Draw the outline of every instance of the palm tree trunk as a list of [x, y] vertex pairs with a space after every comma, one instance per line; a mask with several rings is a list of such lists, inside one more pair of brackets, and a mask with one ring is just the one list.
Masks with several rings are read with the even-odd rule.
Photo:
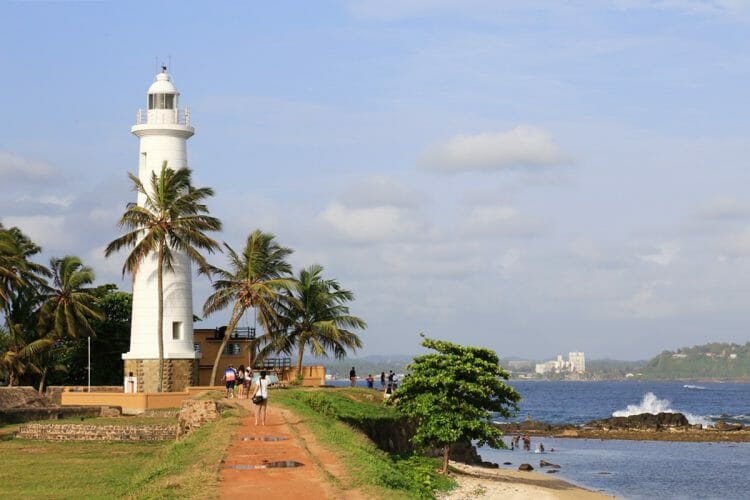
[[48, 369], [46, 366], [42, 371], [42, 376], [39, 385], [38, 389], [38, 393], [41, 394], [43, 393], [44, 384], [46, 380], [46, 376], [48, 371]]
[[448, 470], [449, 458], [449, 453], [450, 447], [451, 446], [447, 445], [443, 447], [443, 465], [441, 473], [446, 474]]
[[297, 374], [301, 376], [302, 370], [302, 362], [304, 351], [305, 344], [304, 339], [301, 339], [298, 346], [297, 361]]
[[163, 267], [164, 243], [163, 241], [159, 244], [157, 268], [158, 292], [158, 323], [157, 327], [158, 337], [159, 362], [158, 371], [158, 385], [157, 392], [163, 392], [163, 387], [164, 381], [163, 377], [164, 373], [164, 350], [163, 327], [164, 312], [163, 283]]
[[230, 318], [230, 322], [225, 332], [219, 349], [216, 355], [211, 374], [210, 382], [210, 386], [214, 386], [215, 384], [217, 372], [221, 357], [225, 349], [232, 332], [241, 318], [243, 312], [235, 312], [234, 316]]

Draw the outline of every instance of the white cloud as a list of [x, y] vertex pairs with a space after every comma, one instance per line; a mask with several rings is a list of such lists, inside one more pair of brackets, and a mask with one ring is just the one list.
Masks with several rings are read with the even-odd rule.
[[750, 226], [741, 231], [723, 239], [719, 244], [719, 248], [722, 253], [721, 258], [725, 260], [729, 257], [731, 258], [744, 257], [750, 256]]
[[509, 205], [494, 205], [492, 206], [477, 206], [470, 209], [464, 220], [464, 230], [470, 234], [485, 236], [498, 236], [507, 235], [526, 237], [531, 237], [541, 233], [542, 223], [527, 217], [522, 216], [517, 208]]
[[354, 183], [342, 196], [342, 200], [347, 206], [356, 207], [375, 207], [379, 206], [414, 207], [423, 196], [400, 184], [390, 177], [384, 176], [373, 176]]
[[320, 219], [336, 230], [342, 236], [353, 241], [386, 241], [412, 235], [420, 230], [419, 226], [409, 215], [407, 211], [401, 208], [392, 206], [384, 206], [365, 208], [349, 208], [339, 203], [331, 203], [320, 215]]
[[672, 316], [676, 311], [674, 306], [666, 300], [660, 297], [659, 290], [671, 287], [672, 282], [664, 280], [655, 280], [644, 284], [628, 298], [619, 302], [617, 305], [620, 313], [630, 317], [641, 318], [662, 318]]
[[667, 266], [673, 263], [675, 259], [679, 256], [680, 248], [678, 244], [670, 241], [669, 243], [659, 244], [649, 252], [640, 254], [638, 257], [641, 261], [653, 263], [662, 266]]
[[732, 197], [722, 197], [714, 200], [700, 207], [697, 212], [697, 218], [714, 222], [723, 221], [740, 220], [750, 218], [750, 205], [742, 202]]
[[3, 219], [3, 224], [7, 227], [17, 226], [33, 241], [40, 246], [46, 251], [53, 251], [59, 248], [63, 248], [73, 243], [73, 239], [70, 233], [65, 230], [65, 218], [62, 216], [12, 216]]
[[57, 173], [53, 167], [45, 163], [33, 160], [8, 152], [0, 151], [0, 178], [2, 178], [4, 183], [20, 182], [37, 183], [41, 183], [45, 184], [57, 178]]
[[523, 167], [539, 167], [563, 164], [570, 161], [555, 143], [547, 132], [539, 128], [528, 126], [519, 126], [504, 132], [486, 132], [472, 135], [466, 134], [457, 135], [428, 147], [419, 160], [420, 166], [429, 170], [441, 172], [483, 171], [492, 171]]

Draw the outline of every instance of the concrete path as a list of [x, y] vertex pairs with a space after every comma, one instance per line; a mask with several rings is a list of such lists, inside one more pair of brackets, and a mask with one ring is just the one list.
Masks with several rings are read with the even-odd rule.
[[[247, 400], [238, 401], [251, 412], [236, 431], [221, 473], [219, 491], [220, 499], [255, 498], [292, 499], [361, 499], [366, 497], [356, 490], [342, 490], [340, 478], [345, 477], [345, 471], [330, 452], [317, 444], [313, 436], [293, 414], [274, 405], [272, 396], [268, 406], [266, 426], [254, 425], [255, 406]], [[261, 467], [267, 463], [295, 461], [301, 466], [283, 468]]]

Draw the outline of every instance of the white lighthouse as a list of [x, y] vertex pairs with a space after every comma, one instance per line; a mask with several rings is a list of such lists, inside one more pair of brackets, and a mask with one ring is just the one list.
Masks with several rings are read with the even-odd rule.
[[[136, 123], [131, 130], [139, 139], [140, 145], [138, 167], [138, 177], [146, 188], [150, 190], [152, 173], [159, 174], [163, 163], [167, 161], [167, 167], [176, 170], [187, 166], [186, 142], [194, 133], [187, 107], [181, 111], [178, 106], [179, 94], [164, 66], [148, 90], [146, 111], [138, 110]], [[164, 390], [179, 391], [197, 383], [197, 354], [194, 348], [193, 333], [192, 284], [191, 263], [185, 254], [176, 252], [173, 271], [164, 270], [163, 279], [164, 300], [163, 317], [164, 359]], [[134, 279], [130, 351], [123, 354], [125, 374], [132, 372], [138, 382], [138, 391], [154, 392], [158, 391], [158, 370], [159, 366], [157, 260], [155, 256], [151, 256], [143, 262]], [[139, 192], [137, 203], [142, 207], [146, 199]]]

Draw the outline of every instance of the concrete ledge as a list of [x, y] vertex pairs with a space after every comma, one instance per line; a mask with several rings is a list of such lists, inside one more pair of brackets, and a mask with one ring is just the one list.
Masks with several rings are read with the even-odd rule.
[[61, 397], [61, 403], [65, 406], [121, 406], [123, 414], [139, 414], [151, 409], [177, 408], [181, 406], [182, 401], [191, 397], [189, 390], [182, 392], [148, 393], [113, 393], [103, 392], [99, 393], [93, 392], [62, 392]]

